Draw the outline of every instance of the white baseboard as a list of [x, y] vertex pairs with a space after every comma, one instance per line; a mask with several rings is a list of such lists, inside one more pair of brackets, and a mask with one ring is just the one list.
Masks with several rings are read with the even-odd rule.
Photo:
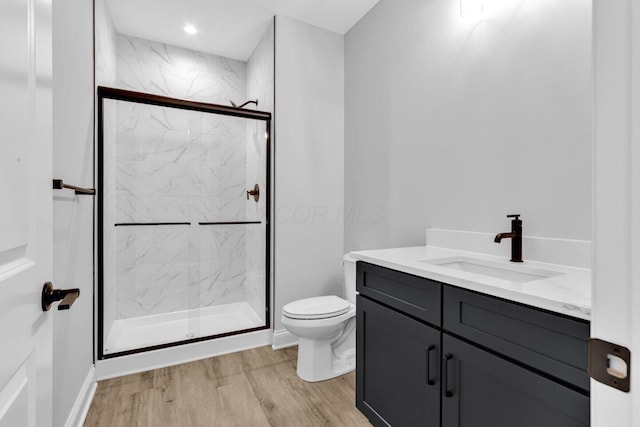
[[272, 347], [275, 350], [281, 349], [293, 346], [298, 344], [298, 338], [285, 329], [281, 330], [276, 330], [273, 332]]
[[75, 402], [71, 412], [65, 424], [66, 427], [82, 427], [84, 423], [97, 387], [96, 376], [96, 371], [94, 366], [91, 366]]
[[[523, 240], [523, 259], [547, 263], [572, 266], [582, 268], [591, 268], [591, 241], [537, 237], [524, 235]], [[439, 229], [428, 228], [426, 232], [426, 245], [473, 252], [505, 257], [509, 257], [511, 244], [507, 241], [500, 245], [494, 242], [495, 233], [476, 232]]]
[[102, 380], [190, 362], [271, 344], [272, 331], [268, 329], [239, 335], [235, 335], [216, 339], [188, 344], [108, 359], [96, 361], [96, 379]]

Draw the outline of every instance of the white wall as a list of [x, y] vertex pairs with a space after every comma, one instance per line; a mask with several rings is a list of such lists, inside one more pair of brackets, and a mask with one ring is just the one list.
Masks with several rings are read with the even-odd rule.
[[333, 293], [342, 295], [343, 220], [342, 215], [344, 176], [343, 164], [344, 150], [344, 37], [282, 16], [276, 16], [275, 149], [275, 252], [274, 256], [275, 326], [276, 331], [283, 329], [280, 319], [283, 305], [297, 299]]
[[96, 85], [103, 86], [115, 87], [117, 80], [117, 35], [111, 17], [105, 2], [107, 0], [94, 0], [95, 6], [95, 75]]
[[458, 0], [382, 0], [345, 37], [346, 78], [345, 207], [350, 216], [345, 222], [345, 250], [424, 244], [425, 227], [491, 232], [509, 231], [508, 213], [522, 213], [525, 235], [591, 240], [591, 2], [587, 0], [547, 0], [525, 1], [485, 0], [485, 12], [478, 18], [460, 17]]
[[[53, 312], [54, 324], [53, 351], [53, 426], [65, 425], [87, 377], [92, 370], [93, 360], [93, 197], [89, 196], [76, 196], [69, 190], [54, 192], [53, 212], [54, 218], [54, 284], [56, 288], [80, 288], [80, 297], [68, 311], [57, 311]], [[77, 0], [53, 3], [53, 176], [70, 184], [93, 187], [93, 10], [92, 2]]]

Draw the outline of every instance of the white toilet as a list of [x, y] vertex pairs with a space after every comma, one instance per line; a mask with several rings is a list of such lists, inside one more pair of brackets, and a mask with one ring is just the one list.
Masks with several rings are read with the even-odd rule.
[[304, 299], [292, 302], [284, 306], [282, 316], [282, 323], [288, 331], [299, 338], [297, 369], [297, 375], [305, 381], [314, 382], [326, 380], [342, 375], [355, 369], [355, 341], [356, 261], [347, 254], [343, 258], [345, 295], [348, 300], [333, 295]]

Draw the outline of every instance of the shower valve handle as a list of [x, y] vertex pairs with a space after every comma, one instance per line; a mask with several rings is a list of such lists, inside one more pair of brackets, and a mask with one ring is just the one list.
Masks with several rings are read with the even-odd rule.
[[260, 193], [259, 185], [257, 184], [256, 183], [253, 189], [254, 190], [247, 190], [246, 192], [247, 196], [247, 200], [251, 199], [250, 198], [250, 196], [253, 196], [255, 202], [258, 202]]

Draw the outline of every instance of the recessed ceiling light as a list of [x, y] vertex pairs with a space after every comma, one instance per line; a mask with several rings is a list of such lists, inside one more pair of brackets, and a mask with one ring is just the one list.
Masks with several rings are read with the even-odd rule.
[[186, 25], [185, 25], [183, 29], [186, 33], [191, 34], [195, 34], [197, 33], [197, 29], [192, 25], [188, 24]]

